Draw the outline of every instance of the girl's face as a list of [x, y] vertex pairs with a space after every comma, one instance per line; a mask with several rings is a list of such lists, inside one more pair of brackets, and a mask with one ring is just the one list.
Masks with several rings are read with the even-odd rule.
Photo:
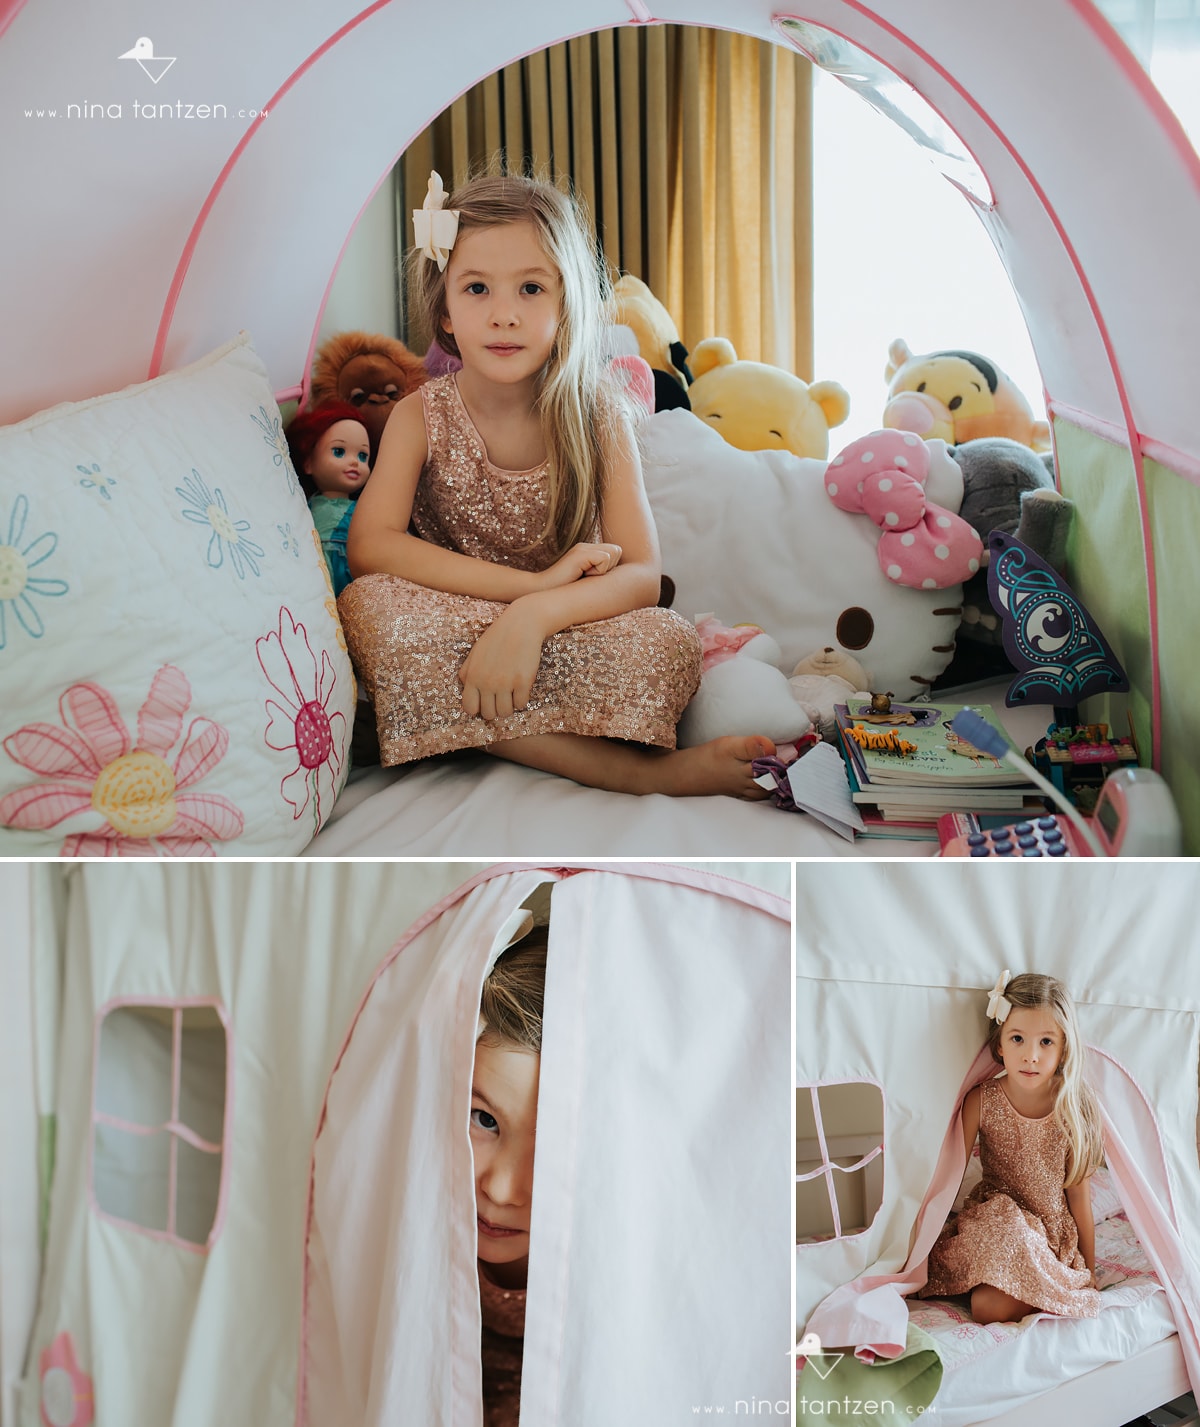
[[346, 419], [334, 423], [321, 435], [305, 465], [305, 473], [311, 476], [318, 491], [329, 496], [349, 496], [361, 490], [369, 474], [369, 438], [366, 428], [358, 421]]
[[1005, 1067], [1013, 1084], [1027, 1090], [1037, 1091], [1049, 1086], [1062, 1058], [1065, 1040], [1062, 1029], [1051, 1012], [1046, 1008], [1030, 1009], [1013, 1008], [1003, 1024], [999, 1050]]
[[515, 1046], [476, 1044], [470, 1122], [476, 1193], [479, 1259], [495, 1269], [491, 1276], [505, 1287], [523, 1286], [528, 1256], [540, 1056]]
[[557, 270], [544, 251], [532, 220], [468, 230], [458, 237], [447, 267], [444, 329], [455, 337], [465, 367], [493, 382], [506, 385], [535, 377], [549, 360], [559, 321], [562, 283]]

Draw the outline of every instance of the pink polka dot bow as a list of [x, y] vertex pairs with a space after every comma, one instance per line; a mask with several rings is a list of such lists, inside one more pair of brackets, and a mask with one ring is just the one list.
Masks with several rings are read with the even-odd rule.
[[978, 534], [962, 517], [926, 499], [925, 485], [932, 465], [929, 450], [923, 440], [909, 432], [881, 430], [853, 442], [829, 463], [825, 473], [826, 491], [837, 507], [845, 512], [866, 514], [882, 531], [877, 551], [879, 563], [886, 577], [895, 583], [917, 589], [943, 588], [962, 582], [979, 569], [983, 546]]

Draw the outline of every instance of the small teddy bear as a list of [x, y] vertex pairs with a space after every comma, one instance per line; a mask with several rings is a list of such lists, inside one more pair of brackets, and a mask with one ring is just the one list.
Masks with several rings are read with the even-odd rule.
[[836, 741], [835, 704], [846, 704], [849, 698], [867, 696], [871, 678], [863, 667], [851, 654], [828, 645], [797, 663], [788, 682], [793, 697], [827, 741]]

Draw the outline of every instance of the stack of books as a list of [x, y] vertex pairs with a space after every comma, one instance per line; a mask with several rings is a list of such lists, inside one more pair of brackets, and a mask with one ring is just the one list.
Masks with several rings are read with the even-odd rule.
[[962, 708], [970, 707], [1001, 733], [1010, 747], [1014, 747], [991, 706], [938, 703], [891, 704], [890, 710], [873, 710], [870, 703], [856, 701], [835, 707], [839, 738], [854, 802], [860, 806], [869, 830], [879, 835], [936, 837], [936, 820], [945, 812], [1020, 813], [1041, 808], [1037, 789], [1016, 766], [975, 749], [952, 732], [951, 721]]

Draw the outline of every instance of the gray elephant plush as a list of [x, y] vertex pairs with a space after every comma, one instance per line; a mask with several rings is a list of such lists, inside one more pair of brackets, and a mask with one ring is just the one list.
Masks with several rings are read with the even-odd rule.
[[[987, 437], [962, 443], [948, 450], [963, 472], [964, 492], [959, 515], [976, 529], [985, 544], [985, 562], [988, 534], [995, 528], [1014, 535], [1055, 568], [1062, 570], [1074, 507], [1073, 502], [1059, 494], [1055, 487], [1051, 455], [1040, 456], [1026, 446], [1007, 438]], [[963, 588], [963, 613], [957, 638], [988, 646], [1001, 646], [1001, 621], [989, 602], [987, 588], [987, 563]]]

